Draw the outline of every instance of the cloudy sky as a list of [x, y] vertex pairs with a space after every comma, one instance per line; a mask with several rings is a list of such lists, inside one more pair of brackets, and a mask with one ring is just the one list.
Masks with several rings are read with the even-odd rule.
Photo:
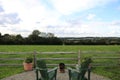
[[12, 34], [20, 34], [23, 36], [28, 36], [32, 31], [37, 29], [38, 30], [42, 32], [46, 32], [46, 33], [50, 32], [55, 34], [55, 36], [62, 37], [107, 37], [120, 37], [120, 0], [0, 0], [0, 32], [3, 34], [7, 33]]

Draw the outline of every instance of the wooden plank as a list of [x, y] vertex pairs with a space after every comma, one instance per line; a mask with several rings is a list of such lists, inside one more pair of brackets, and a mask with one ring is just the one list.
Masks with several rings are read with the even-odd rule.
[[[116, 66], [120, 66], [116, 64], [92, 64], [92, 67], [105, 67]], [[0, 64], [0, 66], [24, 66], [21, 64]], [[58, 66], [60, 64], [47, 64], [47, 66]], [[75, 68], [76, 64], [64, 64], [67, 66], [74, 66]]]
[[24, 60], [24, 58], [0, 58], [0, 60]]
[[[100, 64], [96, 63], [98, 64], [91, 64], [93, 68], [94, 67], [103, 67], [116, 66], [120, 66], [117, 64]], [[0, 64], [0, 66], [22, 66], [22, 64]], [[47, 64], [47, 66], [58, 66], [60, 64]], [[76, 64], [64, 64], [67, 66], [74, 66], [75, 68]]]
[[[47, 66], [58, 66], [60, 64], [47, 64]], [[64, 64], [67, 66], [76, 66], [76, 64]]]
[[[78, 58], [37, 58], [37, 60], [43, 59], [44, 60], [78, 60]], [[119, 57], [94, 57], [91, 59], [120, 59]], [[24, 60], [24, 58], [0, 58], [0, 60]]]
[[78, 56], [78, 65], [82, 64], [81, 63], [80, 58], [81, 60], [81, 54], [80, 56], [81, 53], [79, 49]]
[[118, 66], [118, 64], [111, 63], [113, 64], [105, 63], [93, 63], [90, 65], [95, 66], [103, 66], [107, 67], [112, 66]]
[[[36, 60], [42, 60], [40, 59], [47, 60], [79, 60], [76, 58], [39, 58]], [[24, 60], [24, 58], [0, 58], [0, 60]]]
[[92, 53], [103, 54], [109, 54], [114, 53], [118, 54], [120, 52], [116, 51], [94, 51], [88, 50], [90, 51], [81, 51], [83, 55], [85, 52], [85, 54], [89, 53], [87, 54], [91, 53], [92, 55]]
[[77, 52], [37, 52], [37, 54], [75, 54]]
[[[107, 54], [111, 53], [115, 53], [119, 54], [119, 52], [113, 51], [81, 51], [82, 54], [86, 53], [90, 54], [88, 53], [98, 53], [102, 54], [109, 53]], [[76, 54], [78, 52], [36, 52], [38, 54]], [[0, 52], [0, 54], [33, 54], [34, 52]]]
[[[21, 64], [0, 64], [0, 66], [24, 66]], [[47, 66], [58, 66], [60, 64], [47, 64]], [[77, 64], [64, 64], [67, 66], [75, 66]]]
[[35, 50], [33, 55], [34, 61], [33, 59], [34, 63], [34, 68], [35, 68], [37, 64], [36, 56], [36, 52]]
[[119, 65], [92, 65], [92, 67], [117, 67]]
[[119, 59], [119, 57], [92, 57], [92, 59]]
[[[77, 52], [36, 52], [38, 54], [75, 54]], [[33, 54], [34, 52], [0, 52], [0, 54]]]
[[43, 59], [44, 60], [79, 60], [76, 58], [37, 58], [37, 60]]
[[24, 66], [21, 64], [0, 64], [0, 66]]
[[33, 54], [33, 52], [0, 52], [0, 54]]

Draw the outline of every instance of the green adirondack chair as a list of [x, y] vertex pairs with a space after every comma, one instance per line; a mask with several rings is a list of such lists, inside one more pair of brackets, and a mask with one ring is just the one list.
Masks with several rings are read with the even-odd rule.
[[56, 80], [57, 71], [57, 67], [54, 68], [48, 71], [46, 64], [47, 63], [43, 60], [37, 60], [37, 64], [35, 69], [36, 71], [36, 80]]
[[[69, 67], [68, 70], [69, 76], [69, 80], [86, 80], [90, 80], [90, 70], [91, 72], [89, 65], [91, 63], [91, 59], [90, 58], [86, 58], [84, 62], [80, 63], [82, 64], [80, 65], [75, 69], [73, 69]], [[85, 75], [88, 70], [88, 79], [85, 77]]]

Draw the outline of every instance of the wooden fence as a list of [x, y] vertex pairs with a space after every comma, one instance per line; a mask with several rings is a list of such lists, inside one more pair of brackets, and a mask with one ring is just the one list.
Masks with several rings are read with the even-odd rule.
[[[29, 55], [33, 54], [34, 58], [35, 63], [34, 61], [35, 64], [36, 60], [35, 62], [36, 58], [37, 60], [41, 59], [46, 60], [75, 60], [79, 62], [80, 62], [80, 58], [40, 58], [36, 57], [36, 55], [40, 55], [45, 54], [43, 55], [50, 54], [75, 54], [78, 52], [38, 52], [34, 51], [36, 52], [0, 52], [0, 54], [4, 54], [8, 55], [6, 54], [11, 55], [16, 54], [14, 55], [18, 54], [16, 55], [27, 54], [27, 55], [31, 54]], [[13, 61], [11, 60], [17, 61], [15, 60], [19, 61], [17, 60], [22, 60], [22, 61], [26, 58], [11, 58], [13, 57], [7, 58], [1, 58], [0, 56], [0, 60], [3, 61]], [[0, 66], [22, 66], [22, 62], [21, 64], [15, 64], [17, 63], [12, 64], [0, 63]], [[46, 64], [49, 66], [56, 66], [59, 64]], [[65, 64], [68, 66], [74, 66], [77, 64]]]
[[82, 54], [81, 55], [81, 57], [84, 57], [82, 55], [83, 55], [86, 54], [84, 55], [89, 54], [94, 55], [92, 56], [91, 57], [93, 61], [92, 63], [93, 67], [108, 67], [112, 66], [110, 67], [115, 66], [120, 66], [120, 52], [118, 51], [81, 51]]
[[[65, 65], [70, 66], [75, 66], [76, 64], [80, 64], [82, 59], [82, 58], [87, 57], [83, 55], [86, 54], [84, 55], [89, 54], [87, 55], [95, 54], [92, 56], [91, 57], [93, 61], [93, 64], [91, 65], [96, 66], [119, 66], [120, 64], [120, 52], [108, 51], [80, 51], [80, 50], [77, 52], [35, 52], [37, 51], [33, 52], [0, 52], [0, 56], [3, 55], [8, 55], [6, 54], [11, 55], [15, 55], [13, 54], [18, 55], [19, 55], [23, 54], [21, 55], [28, 54], [26, 55], [31, 54], [33, 54], [34, 58], [34, 62], [37, 58], [38, 61], [38, 59], [51, 60], [72, 60], [70, 61], [74, 60], [77, 62], [72, 64], [73, 63], [68, 63]], [[8, 58], [10, 57], [4, 58], [6, 57], [0, 57], [0, 66], [22, 66], [22, 62], [21, 64], [12, 63], [8, 64], [9, 63], [5, 63], [2, 61], [13, 61], [11, 60], [15, 61], [19, 61], [19, 60], [23, 61], [25, 59], [23, 58], [18, 58], [12, 57]], [[69, 55], [72, 54], [79, 55], [76, 57], [70, 58], [72, 57], [68, 58], [60, 58], [62, 57], [56, 58], [39, 58], [35, 55], [41, 55], [44, 54], [42, 55], [51, 54], [62, 54], [60, 55], [65, 54]], [[96, 60], [100, 61], [102, 59], [103, 61], [103, 59], [107, 60], [111, 60], [111, 64], [109, 63], [110, 64], [104, 63], [100, 63], [98, 62], [94, 63], [94, 60], [98, 61]], [[108, 54], [109, 55], [108, 56], [103, 56], [105, 57], [101, 56], [103, 57], [97, 56], [102, 54]], [[56, 66], [59, 64], [46, 64], [49, 66]], [[111, 54], [116, 55], [115, 57], [111, 56], [110, 57], [109, 54]], [[114, 62], [112, 64], [112, 60], [113, 61], [116, 60], [115, 63], [117, 64], [113, 64]]]

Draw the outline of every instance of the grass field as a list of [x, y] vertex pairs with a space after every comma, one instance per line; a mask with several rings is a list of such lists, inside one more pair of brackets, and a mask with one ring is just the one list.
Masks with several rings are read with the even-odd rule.
[[92, 45], [87, 45], [83, 46], [85, 45], [79, 46], [74, 45], [66, 46], [61, 46], [57, 45], [59, 46], [54, 45], [56, 46], [44, 45], [40, 45], [42, 46], [36, 45], [0, 45], [0, 52], [22, 52], [35, 51], [39, 51], [43, 52], [50, 51], [72, 51], [85, 50], [83, 51], [87, 50], [88, 52], [88, 50], [95, 51], [120, 51], [120, 46], [114, 45], [115, 46], [110, 45], [112, 46], [101, 46], [103, 45], [99, 46], [101, 45], [96, 46]]
[[[98, 45], [98, 46], [89, 45], [85, 45], [84, 47], [84, 45], [78, 46], [74, 45], [70, 46], [57, 46], [59, 45], [54, 46], [42, 45], [41, 46], [37, 45], [0, 45], [0, 52], [32, 52], [36, 51], [43, 52], [51, 52], [66, 51], [64, 52], [69, 51], [73, 51], [78, 52], [79, 50], [83, 52], [85, 51], [89, 51], [87, 53], [89, 54], [82, 54], [82, 57], [94, 57], [92, 56], [99, 57], [116, 57], [120, 56], [119, 54], [116, 55], [115, 53], [120, 51], [120, 46], [115, 45], [105, 46], [107, 45], [102, 46]], [[110, 67], [97, 67], [93, 69], [93, 72], [106, 76], [112, 79], [113, 80], [119, 80], [120, 76], [120, 66], [116, 67], [112, 67], [108, 66]], [[0, 67], [0, 79], [11, 75], [15, 75], [14, 74], [23, 72], [23, 68], [21, 67]], [[22, 58], [26, 56], [28, 55], [21, 54], [23, 55], [17, 54], [12, 55], [8, 54], [0, 54], [0, 58], [20, 58], [20, 57]], [[65, 57], [65, 58], [68, 57], [77, 57], [77, 54], [67, 55], [60, 55], [62, 54], [56, 55], [57, 54], [53, 55], [43, 55], [41, 56], [37, 55], [37, 57]], [[113, 60], [115, 61], [108, 59], [110, 60], [102, 59], [97, 59], [93, 62], [96, 63], [100, 62], [103, 63], [107, 62], [112, 63], [112, 64], [117, 62], [117, 60]], [[0, 61], [0, 63], [20, 63], [20, 64], [24, 61]], [[97, 52], [95, 51], [108, 51], [112, 53], [106, 54], [97, 54], [93, 52]], [[75, 63], [75, 61], [64, 61], [64, 63]], [[54, 63], [58, 63], [61, 61], [57, 61]], [[48, 63], [50, 63], [53, 61], [48, 61]]]

